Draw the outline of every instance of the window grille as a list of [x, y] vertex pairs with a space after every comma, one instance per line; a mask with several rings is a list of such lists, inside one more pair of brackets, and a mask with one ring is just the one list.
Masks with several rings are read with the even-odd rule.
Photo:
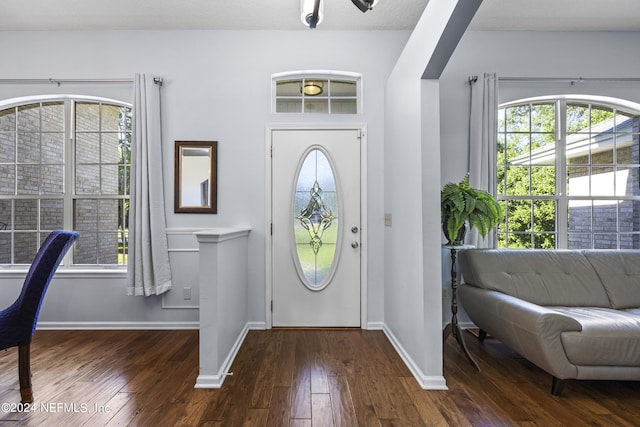
[[41, 243], [52, 229], [74, 229], [82, 235], [65, 261], [69, 264], [100, 265], [126, 265], [127, 257], [130, 157], [131, 137], [131, 110], [128, 105], [95, 98], [88, 99], [64, 98], [41, 100], [31, 99], [27, 102], [0, 109], [0, 265], [29, 264]]
[[640, 112], [619, 107], [613, 100], [606, 104], [582, 99], [552, 98], [516, 102], [501, 106], [498, 113], [497, 172], [497, 195], [505, 213], [504, 220], [498, 227], [498, 247], [525, 248], [615, 249], [640, 248], [640, 185], [639, 132]]
[[273, 77], [274, 101], [273, 108], [275, 113], [291, 113], [308, 114], [312, 113], [323, 114], [359, 114], [360, 76], [350, 74], [304, 73], [285, 73]]

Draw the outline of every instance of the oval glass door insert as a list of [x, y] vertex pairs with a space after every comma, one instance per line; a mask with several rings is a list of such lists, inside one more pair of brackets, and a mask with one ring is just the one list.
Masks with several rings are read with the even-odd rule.
[[297, 256], [297, 263], [296, 268], [301, 279], [308, 288], [315, 291], [320, 290], [327, 286], [334, 271], [337, 254], [339, 230], [339, 206], [335, 174], [328, 158], [324, 152], [317, 148], [312, 148], [302, 162], [297, 175], [293, 205], [293, 220], [295, 252]]

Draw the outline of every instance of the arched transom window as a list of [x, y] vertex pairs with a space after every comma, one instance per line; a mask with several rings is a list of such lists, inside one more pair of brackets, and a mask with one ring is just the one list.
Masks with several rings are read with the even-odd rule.
[[277, 74], [272, 77], [273, 85], [273, 112], [278, 113], [295, 113], [342, 114], [358, 114], [360, 110], [360, 75], [352, 73], [322, 72], [295, 72]]

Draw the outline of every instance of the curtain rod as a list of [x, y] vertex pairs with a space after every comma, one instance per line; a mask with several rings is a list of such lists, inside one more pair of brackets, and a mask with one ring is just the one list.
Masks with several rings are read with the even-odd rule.
[[[0, 79], [0, 83], [21, 84], [56, 84], [59, 86], [63, 83], [133, 83], [133, 78], [112, 78], [90, 79], [58, 79], [54, 78], [44, 79], [30, 79]], [[162, 86], [163, 82], [163, 77], [154, 77], [153, 82]]]
[[498, 77], [498, 81], [511, 82], [567, 82], [571, 84], [586, 82], [640, 82], [640, 78], [591, 78], [577, 77], [573, 78], [565, 77]]

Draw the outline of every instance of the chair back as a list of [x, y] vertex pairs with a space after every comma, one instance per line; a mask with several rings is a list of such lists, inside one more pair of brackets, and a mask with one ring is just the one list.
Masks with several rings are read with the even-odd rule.
[[75, 240], [79, 237], [79, 233], [60, 230], [55, 230], [49, 235], [41, 246], [32, 263], [25, 279], [21, 293], [13, 304], [2, 312], [7, 314], [12, 313], [18, 321], [13, 324], [14, 331], [11, 331], [17, 341], [15, 345], [20, 345], [29, 343], [35, 330], [41, 305], [48, 286], [64, 256]]

